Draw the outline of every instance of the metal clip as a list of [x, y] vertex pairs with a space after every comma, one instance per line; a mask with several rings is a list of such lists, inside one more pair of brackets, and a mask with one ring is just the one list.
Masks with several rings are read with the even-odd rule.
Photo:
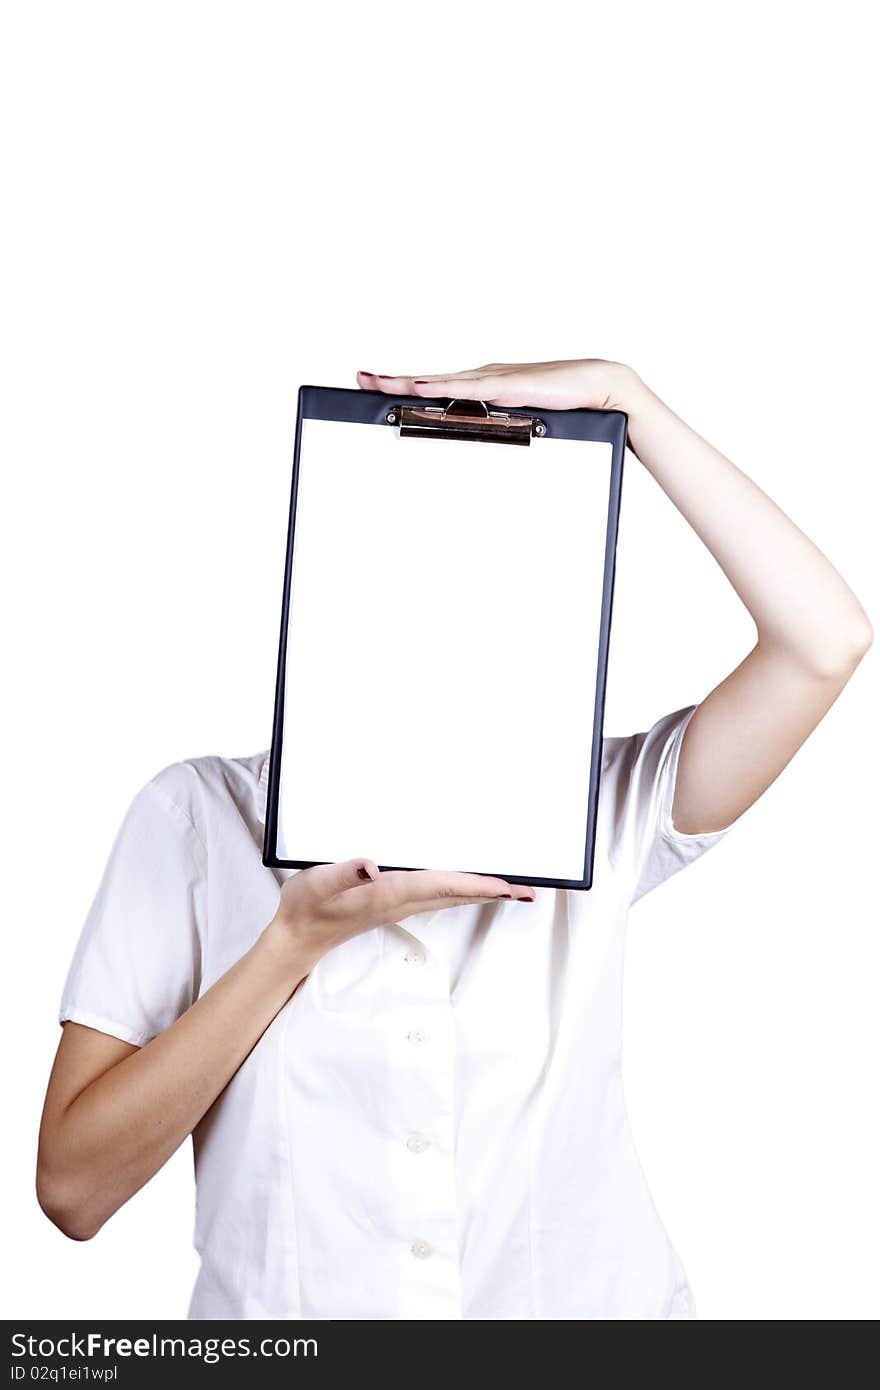
[[387, 423], [393, 425], [399, 424], [401, 437], [442, 438], [529, 445], [532, 435], [541, 436], [547, 432], [543, 422], [528, 415], [490, 410], [485, 402], [470, 400], [451, 400], [447, 406], [396, 406], [388, 411], [385, 418]]

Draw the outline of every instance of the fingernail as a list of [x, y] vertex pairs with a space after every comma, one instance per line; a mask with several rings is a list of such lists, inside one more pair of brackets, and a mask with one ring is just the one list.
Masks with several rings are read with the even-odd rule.
[[413, 379], [414, 384], [429, 384], [427, 379]]
[[525, 902], [533, 902], [536, 900], [532, 897], [525, 896], [523, 897], [518, 897], [516, 901]]
[[507, 893], [500, 893], [495, 895], [498, 899], [512, 899], [513, 894]]
[[357, 873], [360, 878], [365, 881], [371, 881], [371, 875], [364, 865], [359, 865], [357, 869]]
[[391, 374], [376, 374], [377, 379], [392, 379]]

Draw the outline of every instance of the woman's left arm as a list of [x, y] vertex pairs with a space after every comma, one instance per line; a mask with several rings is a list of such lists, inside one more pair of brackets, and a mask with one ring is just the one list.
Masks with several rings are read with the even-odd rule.
[[479, 399], [498, 406], [527, 405], [559, 409], [585, 407], [625, 410], [629, 420], [628, 444], [714, 556], [755, 622], [758, 640], [742, 662], [702, 700], [689, 723], [681, 746], [672, 816], [675, 827], [686, 834], [720, 830], [731, 824], [769, 787], [833, 704], [872, 642], [872, 627], [861, 604], [829, 560], [750, 478], [687, 425], [628, 368], [618, 363], [587, 360], [528, 364], [495, 364], [445, 376], [387, 377], [358, 373], [361, 387], [400, 394]]

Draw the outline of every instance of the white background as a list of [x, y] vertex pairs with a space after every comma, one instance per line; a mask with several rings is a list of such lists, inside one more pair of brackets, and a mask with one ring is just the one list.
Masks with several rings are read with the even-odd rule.
[[[6, 3], [1, 38], [3, 340], [4, 848], [4, 1314], [37, 1317], [182, 1316], [194, 1274], [189, 1146], [88, 1245], [69, 1243], [39, 1213], [32, 1190], [37, 1117], [58, 1031], [54, 1014], [70, 954], [125, 806], [154, 771], [186, 755], [253, 753], [269, 743], [296, 390], [301, 381], [352, 386], [354, 370], [440, 372], [490, 361], [597, 355], [626, 360], [684, 416], [756, 479], [838, 565], [877, 623], [876, 262], [872, 8], [863, 4], [469, 4], [51, 3]], [[690, 1275], [702, 1319], [866, 1319], [878, 1316], [877, 1108], [876, 649], [808, 743], [731, 838], [633, 909], [628, 953], [625, 1074], [632, 1121], [655, 1200]], [[605, 733], [626, 735], [705, 695], [750, 649], [754, 627], [714, 562], [652, 480], [630, 459], [625, 483]], [[552, 661], [535, 632], [524, 631], [510, 665]]]

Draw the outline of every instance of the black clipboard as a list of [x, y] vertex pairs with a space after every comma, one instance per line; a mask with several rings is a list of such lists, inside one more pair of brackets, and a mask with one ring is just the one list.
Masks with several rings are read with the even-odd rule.
[[[487, 404], [305, 385], [299, 390], [263, 848], [265, 866], [298, 869], [361, 855], [374, 858], [381, 869], [444, 868], [501, 876], [511, 883], [586, 890], [592, 886], [607, 670], [627, 418], [622, 411], [499, 409]], [[489, 685], [492, 702], [474, 725], [469, 711]], [[516, 764], [521, 747], [532, 750], [529, 764]], [[521, 630], [520, 665], [510, 645]], [[463, 641], [460, 671], [454, 664], [458, 635]], [[446, 621], [446, 595], [458, 626]], [[429, 664], [435, 632], [438, 665]], [[482, 567], [484, 546], [492, 572]]]

